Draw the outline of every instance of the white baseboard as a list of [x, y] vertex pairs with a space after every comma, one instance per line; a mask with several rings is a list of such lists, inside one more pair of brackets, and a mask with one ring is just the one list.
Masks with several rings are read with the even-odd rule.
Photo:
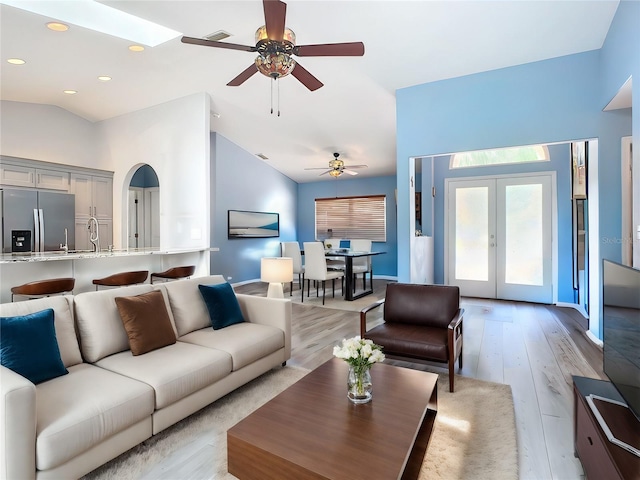
[[586, 334], [587, 338], [593, 342], [593, 343], [602, 348], [603, 346], [603, 341], [598, 338], [589, 330], [587, 330]]
[[556, 302], [555, 305], [559, 307], [573, 308], [574, 309], [580, 313], [584, 318], [589, 319], [589, 314], [585, 311], [583, 306], [576, 304], [569, 303], [565, 302]]

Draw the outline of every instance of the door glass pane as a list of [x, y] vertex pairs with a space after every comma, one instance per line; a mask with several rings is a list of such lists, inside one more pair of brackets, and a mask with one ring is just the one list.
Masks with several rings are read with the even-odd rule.
[[543, 230], [542, 185], [537, 183], [530, 185], [514, 185], [506, 187], [505, 196], [506, 219], [505, 238], [505, 283], [543, 286]]
[[488, 265], [488, 259], [489, 255], [488, 246], [489, 235], [488, 230], [488, 187], [483, 187], [456, 188], [455, 209], [456, 207], [455, 217], [456, 221], [455, 228], [456, 243], [455, 250], [455, 278], [461, 280], [487, 281], [489, 276]]

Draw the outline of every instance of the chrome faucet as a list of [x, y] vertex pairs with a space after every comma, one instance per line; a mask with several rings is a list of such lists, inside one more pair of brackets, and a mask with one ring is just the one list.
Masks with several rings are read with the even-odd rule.
[[64, 229], [64, 233], [65, 239], [64, 244], [60, 244], [60, 249], [64, 251], [66, 253], [68, 253], [68, 232], [67, 228]]
[[93, 245], [93, 250], [96, 252], [100, 252], [99, 231], [99, 226], [97, 218], [95, 216], [91, 216], [88, 221], [87, 226], [90, 232], [89, 240]]

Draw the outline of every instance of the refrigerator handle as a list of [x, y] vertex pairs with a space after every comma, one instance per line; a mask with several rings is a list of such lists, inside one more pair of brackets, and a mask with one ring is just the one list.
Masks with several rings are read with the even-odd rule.
[[42, 209], [38, 209], [39, 222], [40, 234], [40, 250], [38, 251], [44, 252], [45, 250], [45, 244], [44, 227], [45, 229], [43, 211]]
[[34, 219], [34, 246], [33, 250], [36, 252], [40, 251], [40, 229], [38, 209], [34, 209], [33, 211]]

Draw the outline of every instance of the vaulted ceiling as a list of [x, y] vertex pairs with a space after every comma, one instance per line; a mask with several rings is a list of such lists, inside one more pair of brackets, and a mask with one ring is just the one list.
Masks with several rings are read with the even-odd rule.
[[[257, 73], [239, 87], [227, 87], [228, 82], [253, 62], [254, 53], [182, 44], [179, 37], [139, 53], [128, 51], [129, 41], [73, 25], [67, 32], [53, 32], [44, 26], [53, 19], [5, 5], [0, 5], [1, 79], [1, 99], [56, 105], [90, 121], [100, 121], [199, 92], [207, 92], [212, 98], [211, 128], [253, 154], [263, 153], [266, 162], [299, 183], [331, 178], [327, 175], [318, 178], [319, 170], [305, 171], [305, 167], [325, 167], [337, 151], [346, 164], [366, 164], [369, 168], [358, 170], [360, 177], [395, 174], [395, 91], [399, 88], [601, 48], [619, 1], [329, 1], [291, 0], [287, 2], [287, 26], [295, 31], [299, 45], [362, 41], [366, 47], [364, 57], [305, 57], [298, 60], [325, 85], [312, 93], [290, 75], [278, 81], [273, 95], [276, 107], [278, 90], [281, 115], [270, 114], [272, 80]], [[229, 1], [124, 1], [103, 1], [102, 3], [173, 29], [187, 36], [202, 37], [223, 29], [232, 36], [223, 41], [254, 46], [254, 32], [265, 22], [261, 0]], [[25, 59], [26, 65], [16, 66], [5, 63], [11, 56]], [[96, 80], [99, 74], [113, 77], [108, 83]], [[65, 89], [78, 90], [76, 95], [63, 95]]]

